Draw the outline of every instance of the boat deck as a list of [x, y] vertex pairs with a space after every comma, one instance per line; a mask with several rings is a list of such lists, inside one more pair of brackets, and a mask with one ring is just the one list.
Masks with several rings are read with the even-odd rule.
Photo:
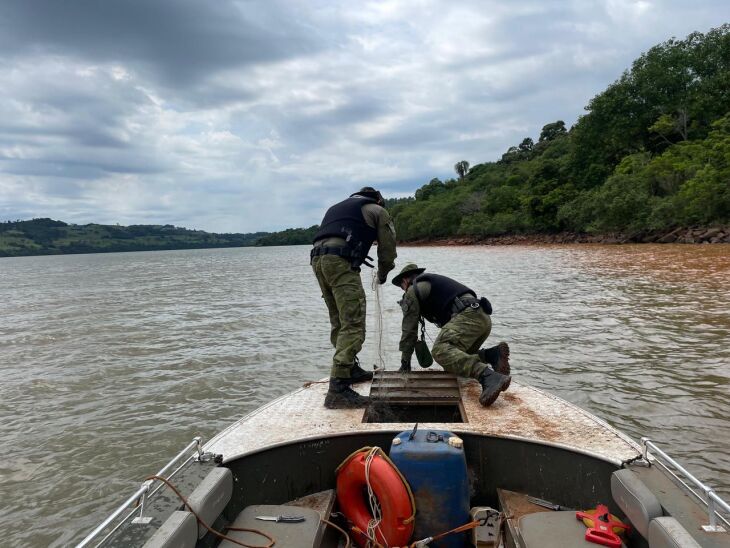
[[[458, 383], [463, 422], [435, 423], [421, 423], [419, 428], [441, 429], [459, 433], [529, 441], [559, 447], [594, 456], [617, 465], [639, 456], [641, 452], [638, 444], [594, 415], [547, 392], [512, 381], [510, 388], [488, 409], [480, 405], [478, 399], [482, 387], [474, 380], [459, 378]], [[221, 455], [226, 462], [273, 447], [303, 441], [367, 432], [399, 432], [413, 428], [414, 422], [365, 422], [365, 409], [329, 410], [323, 404], [328, 385], [325, 379], [288, 394], [252, 412], [221, 432], [206, 444], [205, 449]], [[360, 394], [370, 394], [371, 383], [367, 382], [354, 387]]]

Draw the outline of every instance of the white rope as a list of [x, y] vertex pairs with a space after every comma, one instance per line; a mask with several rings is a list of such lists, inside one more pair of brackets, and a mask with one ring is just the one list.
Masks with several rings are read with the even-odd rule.
[[375, 295], [376, 311], [375, 317], [376, 345], [376, 353], [377, 359], [376, 368], [384, 370], [385, 368], [385, 359], [383, 349], [383, 341], [384, 323], [382, 301], [382, 290], [381, 286], [378, 282], [377, 275], [377, 270], [373, 268], [372, 272], [371, 287]]
[[365, 460], [365, 476], [370, 507], [373, 518], [368, 522], [367, 531], [367, 535], [369, 539], [378, 540], [377, 532], [381, 534], [380, 535], [384, 540], [386, 548], [387, 548], [387, 542], [385, 542], [385, 538], [380, 529], [380, 524], [382, 519], [380, 507], [379, 503], [375, 495], [370, 482], [370, 466], [372, 461], [380, 449], [377, 445], [370, 450]]

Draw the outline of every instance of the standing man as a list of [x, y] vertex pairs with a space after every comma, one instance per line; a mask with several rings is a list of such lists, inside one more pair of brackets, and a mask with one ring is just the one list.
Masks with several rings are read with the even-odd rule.
[[362, 370], [356, 357], [362, 347], [365, 337], [366, 299], [359, 271], [363, 262], [370, 267], [368, 253], [373, 242], [377, 240], [378, 269], [377, 273], [378, 283], [383, 284], [387, 278], [387, 273], [393, 269], [396, 256], [395, 230], [391, 219], [384, 207], [385, 202], [380, 192], [371, 187], [364, 187], [353, 195], [329, 208], [315, 236], [311, 253], [311, 264], [321, 289], [323, 298], [327, 306], [331, 325], [331, 342], [335, 349], [328, 391], [324, 403], [327, 408], [348, 408], [365, 407], [370, 399], [362, 396], [351, 388], [351, 384], [371, 380], [374, 373]]
[[478, 299], [475, 292], [466, 286], [448, 277], [435, 274], [422, 274], [426, 270], [412, 263], [407, 265], [392, 280], [393, 284], [403, 289], [405, 293], [401, 305], [403, 313], [402, 334], [399, 349], [402, 354], [400, 372], [411, 371], [411, 359], [418, 334], [418, 326], [421, 316], [442, 328], [432, 347], [432, 356], [445, 370], [458, 376], [474, 378], [480, 382], [482, 389], [479, 400], [482, 405], [489, 406], [496, 400], [501, 392], [507, 390], [511, 382], [508, 345], [504, 341], [491, 348], [479, 349], [491, 332], [491, 305], [486, 298]]

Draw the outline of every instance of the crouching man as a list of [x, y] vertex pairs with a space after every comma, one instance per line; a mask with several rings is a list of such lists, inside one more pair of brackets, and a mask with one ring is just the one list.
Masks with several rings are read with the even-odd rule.
[[401, 305], [403, 313], [402, 334], [399, 349], [402, 353], [400, 372], [411, 371], [411, 360], [418, 334], [420, 316], [442, 328], [432, 347], [433, 359], [447, 371], [458, 376], [474, 378], [480, 382], [482, 390], [479, 400], [483, 406], [490, 406], [498, 397], [501, 392], [507, 390], [511, 382], [508, 345], [504, 341], [493, 347], [480, 349], [491, 331], [491, 306], [486, 298], [479, 299], [474, 291], [453, 279], [437, 274], [424, 274], [425, 269], [411, 263], [405, 266], [391, 282], [405, 291]]

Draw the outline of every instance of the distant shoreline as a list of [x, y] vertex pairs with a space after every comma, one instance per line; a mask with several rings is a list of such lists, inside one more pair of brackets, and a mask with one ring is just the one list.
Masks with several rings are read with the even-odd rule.
[[86, 255], [97, 254], [124, 253], [133, 253], [163, 251], [179, 251], [205, 249], [225, 249], [238, 248], [257, 247], [250, 245], [217, 245], [213, 246], [200, 246], [178, 247], [156, 247], [136, 249], [95, 249], [84, 251], [60, 251], [56, 250], [42, 251], [20, 254], [5, 254], [0, 251], [0, 259], [6, 258], [29, 257], [54, 256]]
[[[711, 227], [685, 227], [667, 231], [627, 233], [593, 234], [566, 232], [551, 234], [538, 233], [530, 234], [514, 234], [494, 236], [455, 236], [398, 242], [398, 246], [409, 247], [468, 246], [477, 245], [490, 246], [529, 245], [602, 244], [671, 243], [692, 244], [730, 244], [730, 225]], [[206, 249], [218, 249], [248, 247], [273, 247], [278, 245], [263, 245], [254, 241], [249, 243], [219, 242], [215, 243], [205, 242], [161, 242], [157, 245], [129, 244], [126, 249], [120, 245], [96, 248], [86, 244], [64, 249], [54, 248], [40, 248], [20, 250], [0, 249], [0, 258], [109, 253]], [[282, 243], [277, 246], [298, 245], [308, 245], [310, 240]]]

